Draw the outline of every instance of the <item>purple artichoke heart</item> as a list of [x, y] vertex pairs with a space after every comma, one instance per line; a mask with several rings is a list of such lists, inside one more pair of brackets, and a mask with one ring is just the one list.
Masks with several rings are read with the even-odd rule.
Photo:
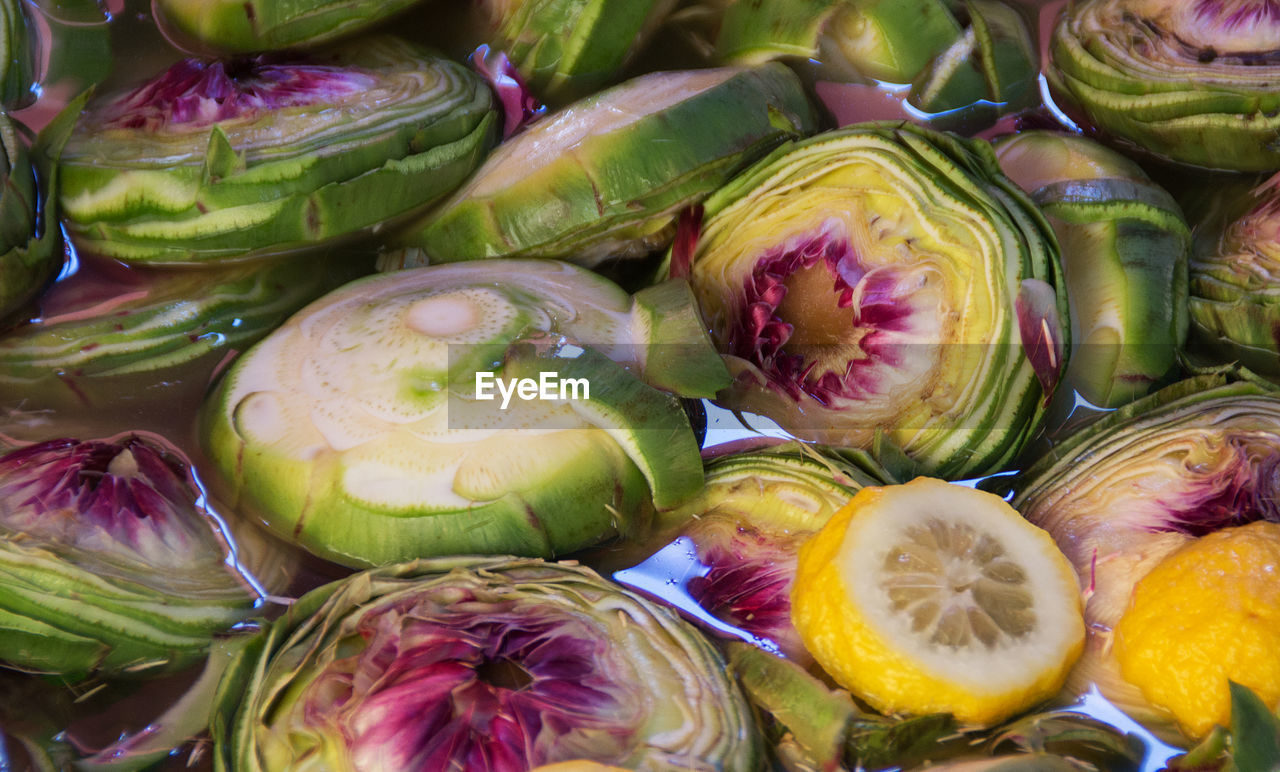
[[195, 502], [200, 495], [187, 474], [185, 466], [171, 454], [133, 434], [114, 439], [82, 442], [70, 439], [49, 440], [0, 456], [0, 523], [6, 530], [52, 545], [62, 545], [86, 552], [109, 553], [122, 550], [152, 566], [175, 567], [190, 564], [197, 545], [216, 545], [210, 528], [195, 517]]

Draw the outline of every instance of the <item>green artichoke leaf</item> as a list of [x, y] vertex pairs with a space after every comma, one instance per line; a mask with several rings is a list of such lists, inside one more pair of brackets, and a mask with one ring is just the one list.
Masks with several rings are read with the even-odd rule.
[[418, 213], [459, 184], [479, 162], [496, 138], [497, 117], [492, 94], [482, 80], [465, 68], [390, 37], [374, 37], [290, 58], [272, 55], [221, 62], [187, 59], [133, 90], [97, 98], [81, 118], [62, 158], [60, 198], [70, 233], [82, 251], [134, 263], [167, 264], [234, 260], [310, 249], [377, 231]]
[[1001, 110], [1014, 110], [1034, 105], [1037, 97], [1038, 52], [1022, 15], [1007, 4], [993, 0], [969, 0], [965, 3], [969, 24], [964, 33], [915, 76], [908, 102], [929, 113], [942, 113], [965, 108], [982, 100], [996, 104]]
[[221, 528], [197, 503], [202, 497], [184, 464], [163, 446], [132, 434], [98, 441], [54, 440], [29, 445], [0, 456], [0, 533], [0, 661], [20, 668], [79, 677], [92, 672], [116, 675], [165, 672], [193, 663], [207, 652], [214, 635], [246, 617], [257, 594], [230, 568]]
[[356, 34], [415, 4], [416, 0], [393, 0], [377, 3], [354, 3], [343, 0], [311, 0], [284, 3], [271, 0], [213, 0], [158, 0], [152, 5], [155, 21], [169, 39], [185, 49], [206, 54], [240, 54], [310, 47]]
[[[318, 554], [346, 565], [366, 566], [431, 555], [501, 553], [551, 557], [641, 529], [650, 515], [652, 497], [669, 507], [696, 493], [703, 483], [697, 444], [677, 399], [642, 382], [647, 348], [678, 344], [693, 352], [699, 340], [654, 340], [649, 333], [668, 327], [662, 323], [636, 334], [633, 299], [613, 283], [584, 269], [548, 260], [445, 265], [384, 274], [350, 283], [319, 300], [278, 328], [236, 361], [203, 406], [201, 438], [230, 502], [259, 514], [277, 533]], [[713, 361], [715, 350], [705, 345], [695, 355]], [[687, 316], [691, 310], [671, 307], [672, 316]]]
[[1191, 261], [1190, 315], [1196, 354], [1207, 354], [1215, 361], [1235, 361], [1260, 374], [1274, 378], [1280, 375], [1280, 239], [1276, 233], [1276, 224], [1280, 219], [1280, 184], [1273, 178], [1253, 191], [1253, 208], [1229, 224], [1215, 248], [1196, 254]]
[[898, 448], [928, 473], [955, 479], [998, 469], [1017, 454], [1041, 424], [1046, 400], [1066, 364], [1069, 316], [1056, 239], [1037, 207], [1001, 173], [988, 144], [902, 125], [866, 124], [824, 134], [781, 148], [743, 173], [705, 202], [706, 218], [690, 262], [672, 259], [666, 268], [674, 274], [686, 271], [713, 339], [737, 381], [720, 399], [725, 406], [766, 415], [795, 436], [840, 448]]
[[509, 55], [532, 90], [548, 103], [559, 105], [584, 96], [612, 81], [655, 30], [676, 4], [674, 0], [486, 0], [478, 4], [490, 30], [489, 42]]
[[613, 257], [640, 257], [670, 242], [678, 212], [709, 194], [741, 168], [785, 140], [810, 134], [817, 121], [797, 77], [781, 64], [752, 69], [733, 68], [657, 73], [641, 76], [552, 113], [501, 145], [459, 191], [400, 237], [404, 245], [420, 247], [432, 263], [503, 257], [539, 257], [563, 259], [589, 266]]
[[1210, 168], [1246, 171], [1268, 171], [1280, 168], [1280, 147], [1275, 140], [1280, 128], [1280, 95], [1273, 86], [1280, 68], [1280, 21], [1262, 3], [1173, 3], [1160, 0], [1089, 0], [1069, 5], [1057, 22], [1050, 41], [1051, 64], [1046, 73], [1056, 95], [1093, 125], [1116, 138], [1173, 161]]
[[724, 660], [696, 631], [674, 614], [575, 565], [506, 558], [455, 557], [401, 564], [359, 574], [308, 593], [265, 632], [260, 645], [249, 650], [226, 692], [245, 694], [233, 718], [216, 721], [215, 766], [220, 770], [283, 772], [302, 769], [437, 768], [462, 758], [480, 766], [498, 758], [515, 769], [586, 759], [629, 768], [678, 769], [694, 760], [706, 770], [753, 772], [763, 764], [761, 743], [748, 704], [725, 670]]
[[1065, 383], [1094, 405], [1114, 408], [1148, 392], [1174, 369], [1187, 334], [1187, 264], [1192, 234], [1176, 203], [1135, 164], [1116, 153], [1081, 137], [1047, 132], [1024, 132], [998, 140], [995, 151], [1003, 169], [1044, 210], [1058, 237], [1071, 312], [1073, 352]]
[[193, 364], [204, 363], [203, 373], [210, 373], [222, 357], [248, 347], [308, 302], [357, 274], [355, 261], [319, 261], [309, 256], [204, 270], [177, 271], [111, 270], [110, 264], [93, 271], [86, 262], [75, 275], [59, 283], [42, 299], [40, 317], [0, 337], [0, 385], [29, 405], [104, 405], [124, 394], [130, 399], [141, 399], [141, 392], [157, 391], [155, 380], [174, 381], [193, 377]]
[[21, 0], [4, 0], [0, 5], [0, 105], [6, 110], [20, 109], [31, 103], [35, 96], [32, 90], [35, 80], [38, 45], [31, 35], [32, 25], [28, 15], [26, 3]]
[[39, 295], [56, 274], [62, 262], [61, 231], [57, 226], [55, 191], [59, 184], [56, 163], [68, 139], [75, 116], [83, 106], [88, 94], [83, 94], [70, 102], [39, 135], [30, 154], [17, 125], [0, 113], [0, 195], [0, 326], [16, 315], [19, 310]]

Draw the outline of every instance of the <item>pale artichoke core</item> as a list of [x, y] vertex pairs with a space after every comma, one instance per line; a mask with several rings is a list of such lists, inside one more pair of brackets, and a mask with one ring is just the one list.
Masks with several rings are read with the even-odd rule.
[[153, 132], [177, 128], [191, 130], [203, 128], [222, 121], [254, 118], [267, 111], [341, 101], [343, 97], [358, 97], [378, 83], [373, 75], [354, 68], [277, 61], [265, 56], [226, 62], [189, 59], [178, 62], [161, 75], [117, 99], [102, 110], [102, 127], [119, 129], [142, 129]]
[[345, 739], [354, 769], [483, 769], [492, 772], [520, 772], [542, 764], [587, 756], [595, 758], [624, 758], [646, 713], [639, 695], [629, 695], [610, 676], [628, 668], [597, 629], [572, 614], [529, 599], [482, 597], [466, 589], [448, 588], [439, 592], [403, 598], [365, 613], [354, 626], [352, 641], [359, 653], [332, 661], [308, 687], [303, 704], [304, 721], [321, 732], [337, 727]]

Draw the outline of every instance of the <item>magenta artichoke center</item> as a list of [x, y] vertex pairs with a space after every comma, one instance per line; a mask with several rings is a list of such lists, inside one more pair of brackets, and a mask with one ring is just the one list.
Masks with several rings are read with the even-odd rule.
[[881, 368], [897, 365], [902, 333], [910, 331], [913, 310], [895, 272], [887, 268], [865, 269], [848, 241], [827, 230], [817, 235], [776, 248], [757, 261], [744, 285], [742, 311], [728, 332], [729, 352], [754, 364], [765, 376], [769, 386], [795, 400], [804, 393], [825, 404], [836, 398], [855, 399], [864, 394], [882, 392]]
[[269, 111], [337, 102], [347, 97], [355, 97], [376, 86], [375, 75], [352, 68], [300, 63], [283, 63], [261, 56], [227, 62], [189, 59], [178, 62], [160, 76], [117, 99], [104, 108], [102, 124], [105, 128], [138, 129], [155, 132], [170, 128], [200, 129], [222, 121], [254, 118]]
[[772, 640], [787, 656], [803, 658], [805, 649], [790, 621], [790, 593], [794, 578], [799, 544], [808, 536], [808, 532], [784, 534], [765, 531], [741, 524], [729, 530], [704, 518], [686, 534], [698, 547], [698, 559], [707, 571], [688, 580], [687, 591], [701, 606], [718, 619], [757, 637]]
[[63, 545], [99, 552], [123, 546], [130, 555], [145, 557], [149, 564], [160, 566], [187, 565], [198, 556], [191, 554], [194, 544], [213, 539], [211, 534], [201, 534], [195, 507], [199, 494], [189, 479], [184, 464], [160, 449], [133, 435], [117, 440], [81, 442], [68, 439], [53, 440], [29, 446], [0, 456], [0, 526], [55, 545]]
[[355, 632], [365, 644], [359, 654], [335, 661], [310, 686], [303, 706], [307, 722], [320, 729], [337, 725], [346, 740], [355, 769], [482, 769], [492, 772], [520, 772], [539, 765], [579, 757], [589, 747], [594, 758], [605, 760], [624, 757], [644, 716], [642, 703], [609, 677], [629, 667], [613, 653], [613, 643], [598, 629], [568, 612], [535, 601], [483, 600], [466, 591], [450, 589], [443, 603], [421, 596], [364, 614]]
[[1158, 502], [1167, 513], [1167, 518], [1150, 529], [1156, 531], [1174, 531], [1193, 536], [1201, 536], [1223, 528], [1243, 525], [1259, 520], [1280, 522], [1280, 456], [1273, 445], [1238, 437], [1225, 439], [1216, 449], [1215, 458], [1184, 461], [1187, 485], [1171, 495], [1159, 497]]

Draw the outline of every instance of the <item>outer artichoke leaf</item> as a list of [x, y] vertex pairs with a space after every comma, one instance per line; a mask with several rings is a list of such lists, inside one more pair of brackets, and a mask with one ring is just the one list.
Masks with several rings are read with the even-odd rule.
[[[909, 127], [869, 124], [822, 135], [775, 152], [712, 197], [689, 274], [704, 317], [737, 382], [724, 399], [727, 405], [768, 415], [797, 436], [833, 445], [871, 449], [879, 432], [933, 473], [961, 477], [1003, 465], [1039, 426], [1045, 396], [1024, 353], [1014, 307], [1021, 288], [1032, 280], [1044, 283], [1059, 319], [1067, 318], [1054, 235], [1029, 200], [998, 172], [991, 150], [984, 144]], [[988, 377], [1003, 384], [999, 389], [980, 387]]]
[[654, 31], [675, 4], [673, 0], [487, 0], [479, 4], [488, 17], [492, 31], [490, 42], [510, 55], [533, 90], [549, 102], [560, 104], [585, 95], [613, 80]]
[[1231, 722], [1232, 760], [1238, 770], [1275, 770], [1280, 763], [1280, 718], [1252, 691], [1247, 687], [1233, 681], [1228, 683], [1231, 696]]
[[614, 284], [586, 270], [548, 260], [441, 266], [381, 275], [351, 283], [308, 307], [236, 361], [203, 410], [201, 435], [230, 502], [260, 514], [274, 530], [317, 553], [350, 566], [384, 564], [429, 554], [492, 553], [552, 556], [637, 530], [649, 517], [650, 482], [658, 500], [676, 502], [696, 491], [702, 480], [696, 442], [678, 401], [636, 378], [647, 342], [635, 339], [631, 298]]
[[29, 154], [16, 126], [6, 117], [0, 114], [0, 159], [4, 190], [0, 195], [0, 328], [19, 309], [37, 296], [55, 276], [61, 264], [61, 231], [57, 226], [56, 192], [59, 184], [56, 164], [68, 140], [75, 118], [89, 96], [86, 92], [72, 100], [42, 131]]
[[204, 53], [248, 53], [306, 47], [348, 36], [368, 28], [413, 5], [416, 0], [396, 0], [375, 4], [356, 4], [334, 0], [310, 0], [288, 3], [254, 0], [243, 2], [236, 0], [159, 0], [152, 5], [155, 20], [169, 39], [186, 49]]
[[644, 379], [652, 385], [683, 397], [712, 398], [731, 383], [729, 373], [720, 359], [715, 357], [707, 329], [698, 312], [695, 298], [686, 280], [669, 280], [640, 290], [633, 296], [632, 315], [636, 338], [647, 343], [643, 364]]
[[740, 642], [727, 643], [729, 665], [749, 699], [795, 738], [796, 742], [816, 770], [835, 770], [844, 759], [846, 731], [857, 712], [849, 693], [832, 689], [794, 662], [768, 653], [752, 645]]

